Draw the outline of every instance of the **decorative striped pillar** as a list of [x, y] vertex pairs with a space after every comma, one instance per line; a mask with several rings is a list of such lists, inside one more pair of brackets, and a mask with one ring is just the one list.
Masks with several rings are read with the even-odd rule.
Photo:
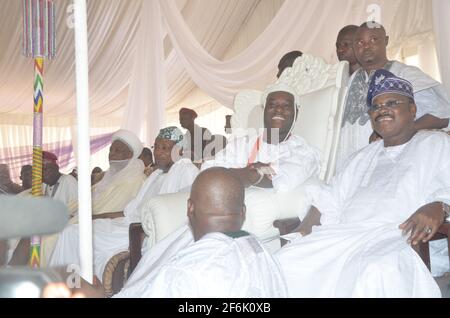
[[[34, 59], [34, 68], [35, 72], [34, 85], [33, 129], [33, 154], [32, 177], [32, 196], [42, 196], [42, 165], [43, 161], [42, 156], [43, 132], [43, 108], [44, 104], [43, 91], [44, 58], [54, 59], [56, 52], [55, 19], [55, 7], [52, 0], [23, 0], [23, 54]], [[40, 267], [40, 237], [36, 236], [31, 238], [29, 266], [33, 267]]]

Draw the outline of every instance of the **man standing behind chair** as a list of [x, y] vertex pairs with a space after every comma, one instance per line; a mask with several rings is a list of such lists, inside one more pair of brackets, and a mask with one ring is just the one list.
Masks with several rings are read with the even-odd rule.
[[186, 108], [181, 108], [179, 112], [179, 121], [181, 126], [187, 130], [186, 134], [184, 135], [183, 142], [183, 156], [186, 158], [191, 158], [192, 162], [202, 162], [203, 158], [203, 152], [206, 146], [210, 141], [212, 136], [211, 132], [206, 128], [201, 127], [194, 123], [198, 115], [194, 110]]
[[450, 108], [450, 101], [442, 85], [424, 73], [416, 67], [406, 65], [397, 61], [388, 61], [386, 50], [389, 38], [383, 26], [374, 22], [368, 22], [361, 25], [355, 34], [353, 45], [355, 55], [362, 67], [353, 74], [347, 94], [341, 133], [337, 156], [337, 166], [338, 170], [349, 156], [379, 137], [373, 130], [370, 123], [366, 102], [369, 83], [375, 71], [379, 69], [385, 69], [400, 77], [412, 82], [417, 110], [415, 125], [417, 130], [428, 129], [441, 129], [449, 126]]
[[354, 36], [359, 26], [353, 25], [347, 25], [339, 31], [336, 42], [336, 53], [339, 61], [349, 61], [349, 68], [350, 76], [355, 72], [361, 67], [355, 55], [353, 48], [353, 42]]
[[278, 66], [278, 72], [276, 76], [278, 79], [287, 67], [292, 67], [294, 63], [297, 58], [302, 56], [304, 54], [300, 51], [293, 51], [286, 53], [280, 60]]
[[367, 100], [371, 122], [375, 131], [384, 137], [354, 154], [328, 186], [312, 187], [306, 190], [311, 200], [312, 208], [298, 229], [303, 236], [299, 235], [277, 253], [279, 258], [291, 297], [440, 297], [439, 288], [425, 265], [411, 246], [431, 239], [448, 216], [445, 211], [450, 203], [450, 136], [442, 132], [417, 131], [414, 120], [416, 113], [412, 84], [385, 70], [377, 70], [372, 78]]
[[216, 154], [215, 159], [207, 161], [202, 165], [202, 170], [215, 166], [226, 167], [242, 181], [245, 187], [254, 186], [271, 189], [277, 192], [286, 192], [295, 188], [311, 177], [318, 175], [320, 168], [320, 155], [319, 151], [309, 146], [303, 138], [292, 133], [298, 115], [299, 101], [294, 90], [285, 84], [276, 84], [268, 87], [261, 100], [264, 106], [264, 132], [260, 135], [253, 135], [232, 139], [224, 150]]

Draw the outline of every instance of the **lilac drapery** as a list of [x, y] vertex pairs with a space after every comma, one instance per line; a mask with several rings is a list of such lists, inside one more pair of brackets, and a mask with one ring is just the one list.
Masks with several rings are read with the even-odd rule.
[[[18, 182], [20, 174], [20, 170], [23, 165], [31, 164], [32, 160], [32, 145], [28, 145], [26, 146], [2, 149], [2, 153], [6, 154], [6, 158], [1, 158], [0, 162], [9, 165], [12, 180]], [[60, 169], [64, 169], [75, 162], [75, 158], [73, 149], [72, 140], [64, 140], [56, 142], [44, 144], [43, 149], [50, 152], [55, 153], [58, 158], [58, 162]], [[108, 133], [95, 136], [92, 136], [90, 143], [91, 155], [110, 145], [113, 133]]]

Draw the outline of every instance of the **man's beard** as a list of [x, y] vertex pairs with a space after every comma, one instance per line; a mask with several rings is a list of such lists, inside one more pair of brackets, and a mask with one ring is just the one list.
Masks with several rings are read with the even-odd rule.
[[118, 173], [125, 168], [128, 164], [130, 160], [128, 159], [124, 160], [111, 160], [109, 161], [110, 167], [109, 169], [112, 175], [114, 175]]

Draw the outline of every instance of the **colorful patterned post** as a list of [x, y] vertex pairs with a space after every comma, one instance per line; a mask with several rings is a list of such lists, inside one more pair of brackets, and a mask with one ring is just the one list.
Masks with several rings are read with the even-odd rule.
[[[43, 88], [44, 58], [52, 59], [56, 56], [55, 17], [55, 9], [53, 0], [23, 0], [23, 55], [34, 58], [35, 77], [34, 82], [33, 133], [33, 155], [32, 178], [32, 196], [42, 196], [42, 160], [43, 126]], [[40, 267], [40, 237], [31, 237], [30, 256], [29, 265], [33, 267]]]

